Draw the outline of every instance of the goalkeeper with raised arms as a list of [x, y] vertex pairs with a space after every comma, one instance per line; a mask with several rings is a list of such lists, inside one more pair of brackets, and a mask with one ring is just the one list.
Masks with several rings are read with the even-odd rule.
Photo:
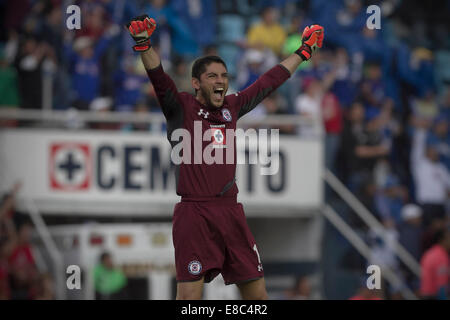
[[[142, 61], [156, 93], [163, 113], [167, 121], [167, 136], [171, 145], [176, 146], [171, 134], [177, 129], [183, 129], [190, 133], [190, 137], [195, 137], [194, 129], [201, 128], [200, 141], [187, 140], [188, 148], [183, 150], [183, 160], [191, 151], [194, 161], [183, 161], [176, 165], [176, 191], [182, 200], [175, 205], [173, 217], [173, 241], [175, 252], [177, 290], [176, 299], [202, 299], [204, 283], [208, 283], [221, 273], [226, 284], [236, 284], [243, 299], [257, 300], [268, 298], [265, 286], [263, 268], [257, 246], [247, 224], [242, 204], [237, 202], [238, 189], [235, 183], [236, 155], [230, 155], [234, 161], [206, 163], [201, 158], [211, 141], [222, 148], [213, 150], [222, 152], [223, 159], [227, 159], [227, 152], [235, 151], [235, 140], [223, 136], [227, 129], [235, 130], [237, 120], [255, 108], [262, 100], [286, 81], [303, 61], [309, 60], [316, 50], [322, 47], [324, 35], [323, 27], [315, 25], [305, 28], [302, 37], [302, 44], [298, 50], [268, 71], [246, 89], [231, 95], [226, 95], [229, 83], [229, 77], [226, 64], [220, 57], [214, 56], [201, 57], [194, 62], [192, 69], [192, 84], [195, 94], [178, 91], [174, 83], [164, 70], [159, 57], [152, 47], [151, 36], [157, 26], [155, 20], [145, 15], [134, 18], [126, 27], [137, 44], [132, 48], [141, 54]], [[208, 135], [210, 139], [203, 142]], [[201, 150], [195, 147], [200, 144]]]

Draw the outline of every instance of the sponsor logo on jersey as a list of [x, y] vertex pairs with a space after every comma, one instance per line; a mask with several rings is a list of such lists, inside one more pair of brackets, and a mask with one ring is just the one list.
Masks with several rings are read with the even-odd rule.
[[226, 108], [223, 108], [222, 110], [222, 114], [225, 121], [231, 122], [232, 118], [230, 111]]
[[200, 274], [201, 270], [202, 270], [202, 266], [200, 262], [196, 260], [189, 262], [188, 269], [189, 273], [196, 275]]
[[226, 148], [226, 130], [225, 125], [211, 125], [211, 129], [209, 129], [210, 131], [212, 144], [213, 148]]

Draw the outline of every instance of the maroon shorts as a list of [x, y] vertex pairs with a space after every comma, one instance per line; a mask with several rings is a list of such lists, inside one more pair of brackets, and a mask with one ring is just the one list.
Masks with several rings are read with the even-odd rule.
[[215, 198], [214, 201], [196, 201], [200, 199], [183, 200], [175, 206], [173, 218], [173, 241], [175, 250], [176, 278], [179, 282], [200, 280], [203, 276], [206, 283], [212, 281], [220, 272], [226, 284], [239, 283], [264, 277], [262, 266], [254, 238], [248, 227], [242, 204], [236, 202], [236, 198]]

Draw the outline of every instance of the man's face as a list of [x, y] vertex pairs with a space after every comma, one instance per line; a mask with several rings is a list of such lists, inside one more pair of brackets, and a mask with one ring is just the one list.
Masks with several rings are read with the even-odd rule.
[[426, 154], [429, 160], [431, 160], [433, 162], [438, 162], [439, 160], [439, 154], [436, 149], [435, 147], [429, 146], [426, 150]]
[[448, 252], [449, 250], [450, 252], [450, 230], [446, 230], [444, 239], [443, 243], [444, 241], [444, 246]]
[[220, 63], [213, 62], [206, 67], [206, 71], [200, 76], [200, 80], [193, 77], [192, 83], [194, 88], [198, 91], [197, 96], [201, 99], [204, 104], [218, 108], [222, 107], [226, 93], [228, 89], [228, 73], [224, 65]]

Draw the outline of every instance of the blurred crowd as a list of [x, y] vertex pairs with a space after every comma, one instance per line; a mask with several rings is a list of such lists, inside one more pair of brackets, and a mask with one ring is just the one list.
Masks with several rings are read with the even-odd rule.
[[15, 210], [15, 197], [21, 187], [20, 183], [17, 183], [10, 192], [4, 196], [0, 205], [0, 300], [49, 300], [54, 299], [54, 287], [52, 277], [46, 271], [40, 271], [35, 260], [35, 256], [31, 242], [33, 227], [32, 222]]
[[[81, 30], [69, 30], [66, 26], [66, 0], [16, 0], [0, 2], [2, 16], [0, 20], [0, 107], [35, 109], [110, 111], [160, 112], [155, 95], [138, 55], [132, 51], [132, 40], [123, 26], [132, 18], [145, 13], [157, 20], [158, 26], [152, 38], [153, 47], [159, 52], [165, 69], [170, 73], [180, 91], [192, 92], [190, 81], [190, 66], [197, 56], [210, 54], [219, 55], [226, 61], [231, 76], [230, 93], [241, 90], [251, 84], [264, 72], [297, 49], [301, 43], [301, 32], [305, 26], [317, 23], [325, 27], [325, 45], [309, 62], [303, 63], [288, 81], [247, 116], [256, 120], [270, 114], [299, 114], [323, 126], [325, 133], [325, 163], [382, 223], [391, 237], [398, 239], [419, 262], [437, 245], [448, 251], [444, 229], [449, 225], [450, 157], [450, 36], [447, 23], [450, 1], [389, 0], [377, 1], [349, 0], [215, 0], [97, 0], [73, 1], [81, 7]], [[382, 249], [388, 246], [377, 235], [369, 236], [377, 261], [397, 268], [398, 262]], [[381, 9], [381, 29], [366, 28], [366, 7], [377, 3]], [[93, 128], [132, 131], [153, 130], [148, 124], [97, 124]], [[293, 126], [280, 126], [280, 133], [307, 137], [315, 134], [309, 125]], [[425, 296], [434, 296], [429, 292], [420, 292], [421, 283], [406, 271], [400, 271], [412, 289]], [[2, 125], [16, 126], [13, 121]], [[88, 126], [77, 122], [76, 127]]]

